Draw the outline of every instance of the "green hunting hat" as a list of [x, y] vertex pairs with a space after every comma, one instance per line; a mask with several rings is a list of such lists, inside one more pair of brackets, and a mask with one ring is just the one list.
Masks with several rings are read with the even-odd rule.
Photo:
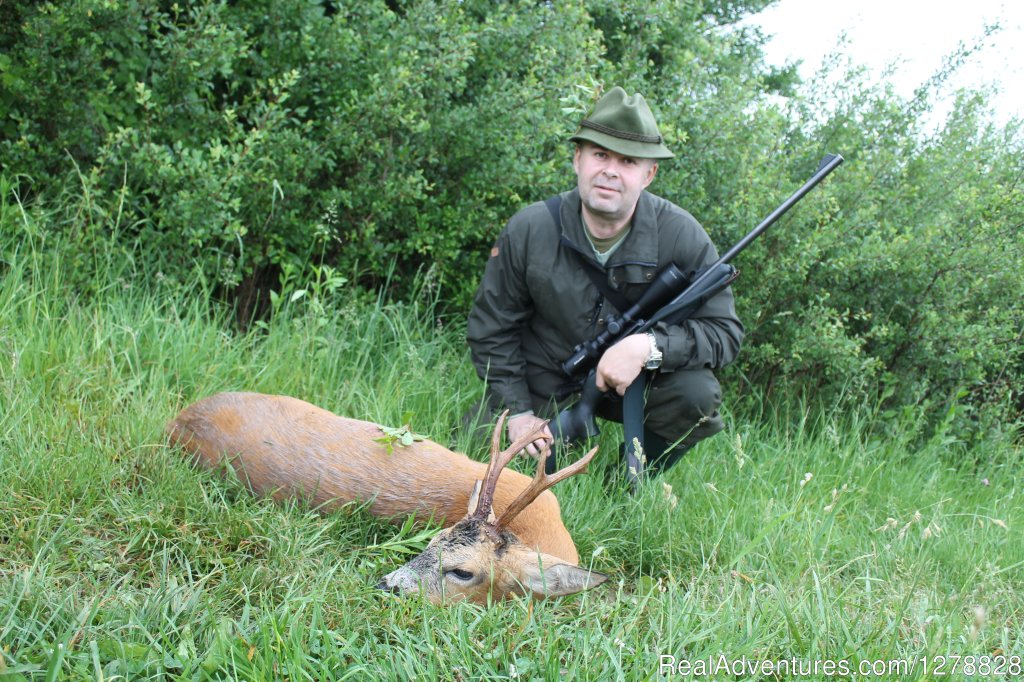
[[569, 140], [576, 142], [588, 141], [622, 155], [638, 158], [665, 159], [675, 156], [665, 145], [652, 112], [641, 94], [630, 96], [620, 87], [614, 87], [599, 100], [590, 116], [581, 121], [579, 129]]

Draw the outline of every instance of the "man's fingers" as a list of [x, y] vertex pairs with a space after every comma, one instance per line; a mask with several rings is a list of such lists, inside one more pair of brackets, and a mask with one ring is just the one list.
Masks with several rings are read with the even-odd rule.
[[547, 441], [542, 440], [538, 440], [529, 444], [524, 448], [524, 452], [534, 459], [539, 460], [543, 455]]
[[[542, 424], [543, 420], [532, 415], [522, 415], [509, 421], [508, 427], [508, 436], [510, 441], [514, 441], [523, 436], [534, 431]], [[544, 453], [553, 437], [549, 428], [545, 424], [537, 439], [527, 444], [519, 454], [524, 454], [538, 460], [544, 457]]]
[[598, 364], [596, 372], [596, 387], [604, 393], [613, 388], [618, 395], [622, 396], [642, 369], [647, 356], [650, 351], [649, 341], [645, 334], [634, 334], [623, 339], [615, 344], [605, 352]]
[[622, 382], [616, 380], [616, 377], [601, 371], [597, 371], [595, 379], [595, 383], [599, 391], [605, 393], [611, 390], [615, 390], [619, 395], [623, 395], [626, 387]]

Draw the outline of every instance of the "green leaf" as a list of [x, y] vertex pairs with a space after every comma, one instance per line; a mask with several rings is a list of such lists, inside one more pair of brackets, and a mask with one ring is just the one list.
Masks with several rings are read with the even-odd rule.
[[384, 435], [373, 440], [385, 444], [388, 450], [389, 454], [393, 452], [393, 447], [396, 445], [403, 447], [407, 447], [411, 445], [415, 442], [426, 440], [426, 436], [412, 432], [408, 423], [401, 427], [395, 428], [381, 425], [380, 428]]

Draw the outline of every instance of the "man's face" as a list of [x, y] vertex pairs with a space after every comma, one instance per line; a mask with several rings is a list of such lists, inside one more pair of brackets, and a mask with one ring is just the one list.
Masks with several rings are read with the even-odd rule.
[[573, 165], [578, 179], [578, 186], [584, 208], [595, 217], [610, 222], [621, 222], [631, 217], [641, 192], [652, 182], [657, 171], [657, 163], [653, 160], [625, 156], [588, 142], [583, 142], [576, 149]]

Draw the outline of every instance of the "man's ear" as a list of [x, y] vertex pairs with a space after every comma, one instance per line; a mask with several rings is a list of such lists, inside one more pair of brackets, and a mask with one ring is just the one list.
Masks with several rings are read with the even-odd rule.
[[566, 563], [551, 555], [531, 552], [532, 556], [521, 564], [520, 574], [518, 578], [524, 587], [532, 591], [535, 595], [548, 597], [572, 594], [600, 585], [609, 578], [604, 574]]
[[658, 169], [658, 164], [655, 160], [649, 170], [649, 173], [644, 184], [644, 188], [648, 187], [653, 181], [657, 173]]
[[[479, 496], [483, 481], [477, 480], [474, 485], [474, 488], [470, 496], [467, 507], [467, 516], [473, 514], [477, 509], [479, 502]], [[488, 523], [494, 524], [496, 520], [494, 512], [492, 507], [487, 519]]]

